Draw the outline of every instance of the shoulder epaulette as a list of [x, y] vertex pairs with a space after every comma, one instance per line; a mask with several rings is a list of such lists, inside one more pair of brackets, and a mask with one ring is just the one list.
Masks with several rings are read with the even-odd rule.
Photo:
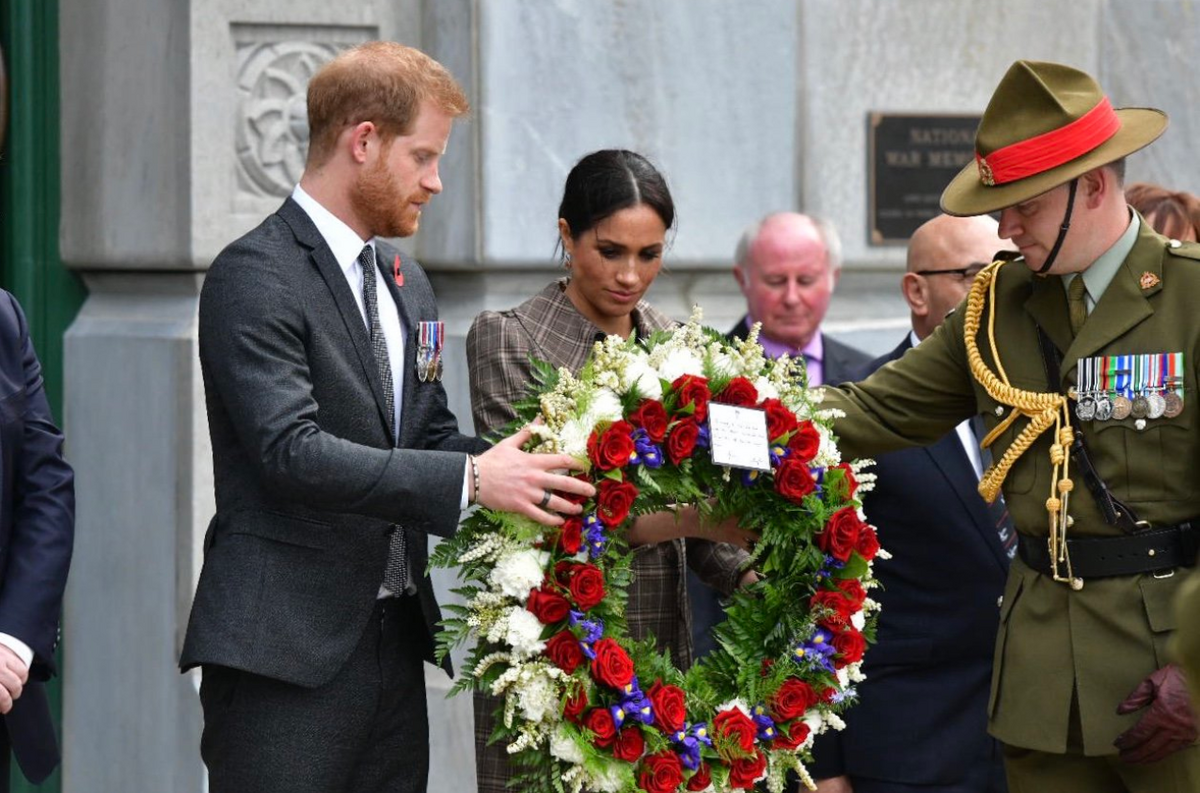
[[1200, 243], [1192, 242], [1183, 242], [1174, 239], [1166, 240], [1166, 248], [1168, 253], [1175, 256], [1196, 260], [1200, 260]]

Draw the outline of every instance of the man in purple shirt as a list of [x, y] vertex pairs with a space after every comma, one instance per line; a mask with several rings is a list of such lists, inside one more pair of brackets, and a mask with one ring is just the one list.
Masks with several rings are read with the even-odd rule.
[[[850, 379], [851, 372], [868, 364], [871, 356], [821, 333], [820, 328], [841, 270], [841, 245], [835, 230], [829, 222], [792, 212], [770, 214], [745, 230], [737, 246], [733, 274], [747, 300], [748, 313], [728, 335], [732, 338], [745, 338], [754, 322], [762, 322], [759, 340], [768, 356], [777, 357], [785, 353], [794, 357], [804, 355], [809, 385], [836, 384]], [[710, 630], [725, 618], [716, 591], [702, 584], [694, 574], [689, 573], [688, 589], [692, 607], [692, 633], [695, 658], [700, 658], [716, 647]]]
[[870, 356], [823, 334], [820, 329], [840, 274], [841, 248], [835, 229], [826, 221], [793, 212], [782, 212], [769, 215], [747, 229], [738, 243], [733, 274], [747, 301], [748, 313], [728, 335], [743, 339], [754, 322], [762, 322], [759, 341], [769, 356], [777, 357], [785, 353], [805, 358], [810, 386], [842, 383], [851, 370], [868, 363]]

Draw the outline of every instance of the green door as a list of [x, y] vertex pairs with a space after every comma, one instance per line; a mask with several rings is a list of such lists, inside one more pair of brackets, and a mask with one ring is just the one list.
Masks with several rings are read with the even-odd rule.
[[[56, 418], [61, 422], [63, 387], [63, 335], [86, 296], [81, 281], [64, 268], [59, 258], [58, 241], [60, 180], [57, 0], [0, 0], [0, 44], [4, 54], [8, 86], [8, 125], [0, 161], [0, 286], [16, 295], [28, 317], [32, 337], [43, 366], [47, 389]], [[39, 787], [28, 783], [13, 763], [13, 792], [43, 791], [57, 793], [62, 788], [58, 771]], [[61, 684], [56, 678], [48, 687], [56, 721], [61, 719]]]

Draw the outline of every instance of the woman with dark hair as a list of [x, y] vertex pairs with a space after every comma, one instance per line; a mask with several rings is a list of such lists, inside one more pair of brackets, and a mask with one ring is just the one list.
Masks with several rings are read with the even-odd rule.
[[[500, 312], [485, 311], [476, 318], [467, 337], [472, 409], [477, 434], [496, 431], [515, 418], [514, 404], [526, 395], [532, 376], [530, 356], [578, 373], [597, 340], [612, 334], [642, 338], [676, 324], [642, 299], [661, 269], [667, 234], [675, 222], [674, 204], [663, 176], [642, 156], [626, 150], [601, 150], [583, 157], [568, 175], [559, 212], [558, 229], [566, 277], [557, 279], [516, 308]], [[744, 544], [745, 535], [734, 525], [701, 527], [694, 510], [685, 507], [678, 512], [639, 516], [629, 534], [633, 548], [633, 581], [628, 591], [627, 620], [630, 635], [637, 640], [654, 634], [661, 650], [669, 650], [676, 666], [684, 669], [691, 664], [690, 610], [687, 598], [685, 562], [709, 585], [727, 595], [752, 573], [738, 570], [748, 555], [736, 546], [703, 538], [729, 539]], [[476, 692], [474, 706], [478, 790], [482, 793], [502, 793], [513, 772], [503, 744], [487, 745], [502, 700]]]
[[1127, 186], [1125, 193], [1127, 203], [1140, 213], [1154, 230], [1170, 238], [1185, 241], [1197, 241], [1200, 237], [1200, 198], [1186, 191], [1173, 191], [1158, 185], [1149, 183], [1138, 183]]

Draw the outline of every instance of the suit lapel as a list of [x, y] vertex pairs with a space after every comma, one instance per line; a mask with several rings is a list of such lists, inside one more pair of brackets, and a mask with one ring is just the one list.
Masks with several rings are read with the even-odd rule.
[[386, 430], [393, 423], [387, 412], [382, 386], [367, 330], [360, 310], [343, 272], [324, 239], [301, 207], [289, 197], [278, 213], [288, 223], [299, 243], [310, 249], [310, 257], [333, 297], [350, 341], [350, 351], [359, 361], [362, 372], [373, 394], [380, 419]]
[[1008, 561], [1001, 546], [998, 531], [993, 525], [987, 506], [978, 493], [977, 483], [972, 463], [958, 436], [957, 431], [952, 431], [934, 444], [924, 449], [936, 467], [948, 482], [962, 504], [965, 513], [971, 517], [972, 526], [1002, 569], [1007, 569]]

